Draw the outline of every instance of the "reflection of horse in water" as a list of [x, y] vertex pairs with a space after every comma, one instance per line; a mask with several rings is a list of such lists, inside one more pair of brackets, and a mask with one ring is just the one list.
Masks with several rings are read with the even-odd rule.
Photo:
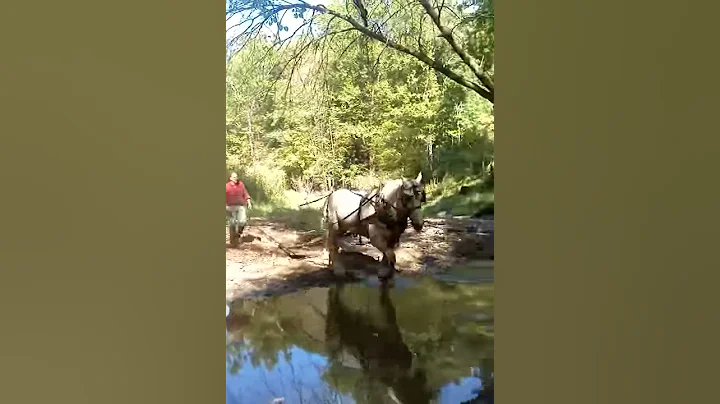
[[425, 370], [413, 368], [413, 355], [404, 342], [397, 323], [395, 309], [389, 295], [388, 286], [380, 286], [380, 311], [360, 311], [344, 304], [341, 298], [343, 286], [335, 286], [330, 289], [328, 295], [328, 307], [326, 327], [326, 340], [331, 358], [338, 358], [344, 349], [359, 360], [364, 372], [368, 377], [379, 381], [390, 389], [389, 394], [393, 401], [405, 404], [418, 404], [429, 403], [434, 396], [427, 386]]

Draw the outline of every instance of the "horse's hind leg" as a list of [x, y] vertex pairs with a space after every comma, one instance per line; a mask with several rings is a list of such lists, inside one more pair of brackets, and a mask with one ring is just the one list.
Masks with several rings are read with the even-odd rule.
[[345, 271], [344, 267], [341, 262], [336, 260], [338, 253], [338, 237], [336, 232], [330, 229], [327, 234], [326, 246], [328, 253], [329, 266], [335, 276], [339, 276], [340, 277], [345, 276]]

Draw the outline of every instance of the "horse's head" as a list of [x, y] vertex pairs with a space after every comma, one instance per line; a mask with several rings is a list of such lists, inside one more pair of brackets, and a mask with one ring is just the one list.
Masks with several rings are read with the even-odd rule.
[[425, 193], [424, 188], [421, 182], [423, 174], [419, 174], [415, 180], [399, 179], [389, 181], [383, 184], [380, 193], [380, 197], [386, 207], [385, 214], [392, 220], [396, 221], [404, 226], [409, 218], [416, 231], [421, 231], [423, 227], [423, 219], [421, 209], [422, 203], [425, 203]]
[[422, 230], [424, 221], [421, 208], [423, 203], [426, 202], [426, 195], [422, 181], [422, 173], [419, 173], [415, 180], [403, 180], [401, 195], [401, 206], [403, 206], [407, 213], [413, 227], [418, 232]]
[[386, 213], [395, 220], [406, 220], [409, 218], [413, 227], [417, 231], [421, 231], [423, 227], [423, 217], [421, 209], [422, 204], [426, 201], [426, 196], [424, 188], [422, 184], [422, 172], [413, 180], [401, 179], [389, 181], [383, 185], [380, 195], [385, 204], [388, 208]]

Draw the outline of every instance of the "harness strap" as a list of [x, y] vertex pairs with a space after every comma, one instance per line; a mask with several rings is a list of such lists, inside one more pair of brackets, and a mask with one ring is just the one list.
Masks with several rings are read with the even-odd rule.
[[[358, 207], [349, 214], [339, 221], [338, 222], [334, 222], [331, 224], [335, 224], [348, 218], [357, 212], [358, 214], [359, 220], [361, 220], [361, 208], [371, 202], [373, 202], [372, 198], [373, 198], [379, 194], [377, 192], [372, 195], [373, 196], [367, 197], [364, 195], [351, 191], [352, 192], [361, 197], [361, 201]], [[326, 216], [330, 215], [329, 214], [329, 207], [327, 202], [326, 205]]]
[[298, 207], [302, 207], [313, 203], [329, 197], [332, 193], [332, 192], [328, 194], [312, 201], [304, 203], [300, 205], [298, 205]]
[[[361, 197], [358, 207], [342, 219], [339, 221], [343, 221], [356, 213], [358, 214], [358, 221], [362, 221], [362, 207], [372, 202], [376, 209], [376, 213], [373, 215], [377, 215], [381, 222], [390, 226], [398, 224], [398, 223], [390, 218], [385, 209], [378, 209], [378, 206], [374, 203], [378, 203], [390, 208], [398, 212], [398, 208], [386, 200], [381, 194], [382, 189], [385, 184], [381, 183], [380, 185], [372, 195], [368, 196], [361, 194], [351, 190], [351, 192]], [[326, 216], [329, 216], [329, 207], [327, 201], [326, 204]], [[316, 200], [317, 201], [329, 197], [332, 193]], [[419, 206], [408, 210], [411, 212], [419, 208]], [[316, 201], [305, 203], [307, 204], [312, 203]], [[373, 199], [378, 198], [377, 202]], [[331, 223], [336, 225], [337, 222]]]

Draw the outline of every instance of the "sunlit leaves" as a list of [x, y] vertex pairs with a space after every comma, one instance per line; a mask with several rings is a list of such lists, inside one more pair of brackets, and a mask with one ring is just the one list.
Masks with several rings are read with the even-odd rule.
[[[389, 50], [382, 43], [357, 41], [358, 33], [344, 32], [321, 46], [308, 48], [300, 61], [293, 59], [306, 42], [300, 37], [279, 50], [264, 38], [251, 41], [229, 62], [227, 86], [227, 157], [229, 166], [250, 166], [258, 157], [267, 167], [280, 167], [286, 174], [285, 185], [302, 184], [315, 189], [346, 185], [372, 187], [380, 178], [401, 175], [415, 175], [419, 169], [432, 177], [468, 175], [479, 170], [493, 155], [494, 123], [492, 106], [480, 97], [416, 60]], [[423, 15], [410, 8], [402, 9], [399, 3], [390, 2], [389, 9], [374, 9], [374, 13], [398, 12], [381, 24], [387, 33], [413, 32], [420, 36], [406, 41], [420, 39], [424, 50], [454, 66], [459, 63]], [[473, 35], [490, 40], [487, 17], [474, 17], [458, 28], [458, 39], [472, 42]], [[314, 16], [321, 28], [331, 30], [341, 27], [343, 22], [326, 15]], [[273, 1], [235, 1], [234, 7], [271, 7]], [[484, 3], [475, 2], [476, 10], [481, 10]], [[444, 18], [454, 18], [448, 10]], [[465, 4], [466, 15], [473, 15]], [[485, 60], [492, 63], [489, 55]]]

